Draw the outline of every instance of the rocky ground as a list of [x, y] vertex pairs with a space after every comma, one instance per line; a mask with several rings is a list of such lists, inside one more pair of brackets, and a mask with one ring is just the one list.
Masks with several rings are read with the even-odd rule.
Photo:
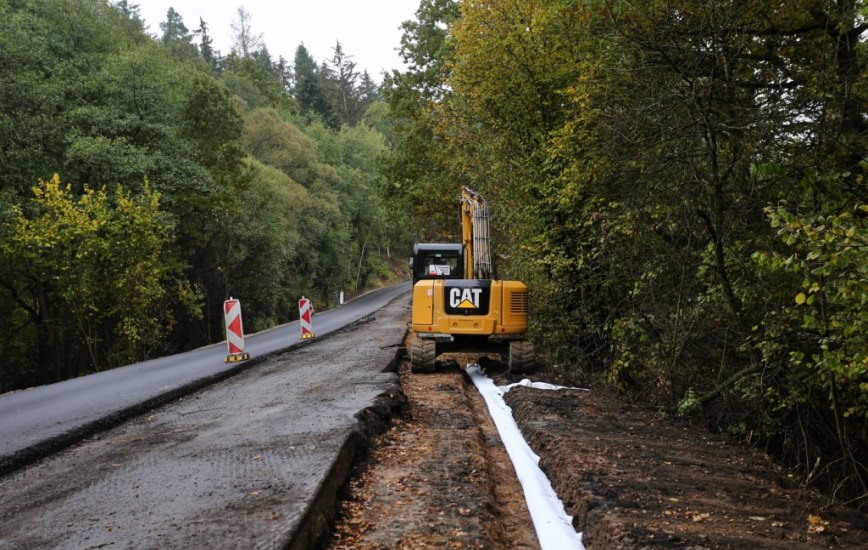
[[[547, 391], [516, 387], [505, 396], [527, 440], [541, 458], [540, 464], [560, 496], [588, 548], [868, 548], [867, 517], [848, 510], [823, 507], [789, 483], [785, 475], [764, 456], [728, 440], [621, 401], [602, 392], [571, 390]], [[539, 545], [510, 462], [474, 386], [460, 368], [442, 368], [430, 375], [411, 375], [406, 359], [398, 369], [408, 404], [389, 431], [377, 439], [366, 462], [359, 464], [341, 506], [340, 518], [328, 543], [330, 548], [533, 548]], [[516, 380], [490, 368], [499, 386]], [[474, 358], [457, 357], [462, 365]]]

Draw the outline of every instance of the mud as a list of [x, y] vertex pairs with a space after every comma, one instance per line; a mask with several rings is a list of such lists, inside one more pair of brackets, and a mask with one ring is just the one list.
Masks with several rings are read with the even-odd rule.
[[540, 463], [574, 520], [587, 548], [742, 548], [868, 548], [865, 517], [840, 508], [822, 506], [798, 488], [764, 455], [709, 432], [625, 403], [602, 392], [562, 391], [549, 392], [515, 387], [505, 398], [530, 445], [541, 458]]

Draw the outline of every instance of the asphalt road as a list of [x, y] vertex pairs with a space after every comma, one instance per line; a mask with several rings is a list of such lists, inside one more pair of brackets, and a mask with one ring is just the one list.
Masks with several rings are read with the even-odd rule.
[[[239, 363], [225, 363], [227, 348], [225, 342], [184, 353], [126, 366], [58, 383], [0, 395], [0, 474], [10, 471], [47, 453], [58, 449], [81, 437], [116, 424], [128, 417], [175, 398], [241, 370], [270, 354], [302, 345], [298, 321], [245, 337], [246, 350], [252, 359]], [[333, 310], [317, 313], [312, 324], [318, 340], [371, 314], [411, 288], [408, 282], [366, 293]]]
[[364, 300], [374, 308], [379, 301], [383, 307], [365, 313], [366, 320], [341, 330], [332, 337], [263, 359], [244, 371], [84, 439], [62, 451], [0, 477], [0, 550], [59, 548], [309, 548], [336, 511], [335, 498], [348, 477], [354, 455], [368, 443], [404, 398], [393, 369], [407, 329], [410, 298], [400, 287]]

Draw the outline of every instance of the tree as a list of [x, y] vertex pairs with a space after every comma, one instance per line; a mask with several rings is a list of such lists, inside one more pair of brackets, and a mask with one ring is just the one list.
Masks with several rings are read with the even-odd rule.
[[231, 25], [233, 33], [233, 51], [237, 53], [244, 58], [248, 57], [262, 48], [264, 44], [262, 33], [256, 34], [252, 29], [252, 15], [242, 7], [238, 7], [236, 14], [236, 18]]
[[4, 167], [0, 179], [0, 189], [14, 189], [18, 197], [29, 197], [30, 186], [38, 178], [48, 179], [52, 173], [61, 171], [67, 141], [68, 117], [71, 109], [86, 101], [82, 94], [82, 84], [86, 84], [85, 75], [97, 70], [106, 55], [137, 41], [132, 36], [128, 17], [105, 4], [100, 4], [87, 0], [71, 2], [69, 10], [59, 10], [51, 3], [0, 3], [0, 78], [4, 83], [0, 97], [0, 163]]
[[[153, 356], [163, 350], [178, 351], [220, 340], [223, 332], [222, 301], [232, 292], [257, 308], [247, 314], [252, 328], [290, 320], [300, 293], [324, 302], [362, 276], [387, 273], [360, 239], [383, 242], [369, 230], [380, 227], [377, 191], [381, 177], [375, 172], [378, 137], [374, 132], [344, 149], [334, 145], [336, 166], [328, 165], [319, 144], [338, 144], [337, 134], [316, 122], [309, 134], [286, 121], [301, 119], [285, 87], [290, 74], [285, 62], [274, 63], [265, 47], [227, 57], [219, 81], [206, 64], [178, 58], [162, 42], [191, 45], [191, 34], [173, 9], [163, 27], [163, 38], [148, 37], [131, 19], [135, 7], [125, 3], [116, 8], [100, 0], [69, 0], [60, 11], [54, 2], [0, 2], [0, 162], [0, 307], [7, 325], [0, 362], [0, 392], [34, 385]], [[206, 24], [200, 19], [203, 59], [211, 49]], [[322, 77], [311, 58], [313, 80], [322, 92]], [[73, 183], [63, 186], [51, 173], [63, 173]]]
[[274, 109], [256, 109], [246, 115], [242, 141], [247, 152], [253, 157], [265, 164], [281, 171], [294, 181], [310, 188], [316, 184], [321, 171], [317, 154], [317, 144], [295, 126], [283, 120]]
[[[841, 318], [858, 320], [855, 304], [864, 298], [854, 245], [865, 230], [858, 213], [864, 191], [864, 115], [864, 91], [853, 85], [866, 60], [864, 9], [853, 1], [781, 4], [682, 2], [615, 3], [601, 2], [462, 2], [462, 18], [452, 29], [450, 72], [418, 72], [415, 90], [425, 83], [443, 99], [435, 102], [433, 136], [447, 143], [452, 177], [473, 183], [492, 197], [514, 254], [506, 269], [531, 284], [536, 321], [558, 363], [570, 365], [585, 377], [599, 376], [628, 394], [677, 409], [678, 403], [701, 407], [714, 425], [736, 434], [758, 434], [766, 448], [807, 472], [819, 456], [828, 466], [828, 486], [854, 497], [865, 493], [865, 466], [855, 458], [866, 453], [865, 422], [851, 418], [864, 404], [863, 371], [854, 365], [860, 329], [843, 334]], [[431, 164], [425, 148], [406, 149], [414, 169]], [[400, 124], [395, 126], [405, 143], [420, 127]]]
[[361, 79], [358, 87], [358, 91], [360, 103], [360, 107], [362, 111], [366, 110], [373, 102], [381, 99], [379, 87], [369, 74], [367, 70], [364, 70], [361, 75]]
[[342, 46], [338, 40], [333, 50], [334, 54], [331, 63], [331, 71], [327, 73], [329, 77], [328, 82], [332, 98], [332, 102], [343, 124], [355, 125], [361, 117], [361, 108], [357, 85], [359, 74], [356, 70], [356, 63], [352, 60], [352, 56], [345, 53]]
[[171, 238], [171, 225], [159, 211], [159, 196], [146, 188], [141, 195], [133, 195], [118, 187], [113, 196], [104, 189], [97, 191], [86, 187], [80, 198], [73, 194], [71, 185], [62, 186], [57, 175], [34, 188], [34, 202], [29, 215], [20, 207], [14, 208], [14, 228], [2, 244], [0, 251], [6, 258], [15, 258], [16, 283], [2, 282], [16, 298], [17, 308], [26, 314], [34, 352], [43, 368], [51, 368], [37, 376], [42, 381], [54, 381], [88, 370], [75, 368], [65, 355], [84, 361], [91, 369], [100, 370], [144, 359], [154, 350], [161, 347], [167, 319], [158, 313], [158, 306], [164, 303], [166, 278], [171, 272], [164, 256]]
[[326, 94], [322, 78], [315, 62], [303, 44], [299, 44], [295, 54], [293, 71], [295, 76], [294, 97], [303, 116], [309, 121], [318, 118], [331, 127], [336, 127], [336, 116]]
[[284, 91], [288, 94], [290, 94], [292, 90], [293, 75], [292, 70], [287, 60], [281, 55], [279, 58], [277, 63], [273, 66], [273, 70]]
[[110, 5], [118, 10], [126, 19], [129, 25], [129, 28], [133, 36], [140, 36], [144, 34], [145, 28], [143, 20], [141, 19], [140, 8], [139, 4], [131, 4], [126, 0], [120, 0], [116, 2], [110, 3]]
[[451, 93], [447, 81], [452, 60], [450, 28], [459, 18], [459, 3], [454, 0], [422, 0], [416, 14], [417, 20], [402, 23], [401, 55], [410, 68], [404, 73], [394, 72], [386, 77], [382, 88], [397, 135], [394, 151], [389, 155], [386, 169], [394, 183], [387, 195], [393, 200], [402, 202], [401, 215], [406, 217], [402, 224], [412, 227], [415, 238], [421, 241], [429, 241], [457, 239], [454, 214], [460, 183], [451, 172], [448, 144], [434, 134], [443, 121], [438, 106]]
[[161, 40], [172, 52], [176, 56], [183, 59], [194, 59], [198, 57], [198, 52], [196, 46], [192, 43], [193, 37], [183, 22], [182, 17], [174, 9], [170, 7], [167, 12], [166, 21], [159, 24], [163, 34]]
[[195, 32], [200, 38], [199, 54], [212, 70], [216, 72], [218, 65], [218, 55], [212, 48], [213, 41], [208, 32], [208, 28], [204, 19], [200, 18], [200, 26]]

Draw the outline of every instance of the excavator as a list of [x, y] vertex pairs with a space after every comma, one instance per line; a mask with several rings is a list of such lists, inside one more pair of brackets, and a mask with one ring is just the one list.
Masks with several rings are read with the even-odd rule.
[[498, 280], [494, 275], [491, 251], [488, 205], [481, 195], [464, 186], [459, 195], [462, 243], [420, 243], [415, 245], [411, 265], [413, 273], [412, 313], [411, 328], [415, 334], [410, 352], [412, 371], [418, 373], [434, 372], [438, 355], [447, 352], [476, 352], [484, 354], [499, 354], [512, 373], [531, 372], [535, 366], [533, 343], [525, 338], [528, 325], [528, 288], [523, 282]]

